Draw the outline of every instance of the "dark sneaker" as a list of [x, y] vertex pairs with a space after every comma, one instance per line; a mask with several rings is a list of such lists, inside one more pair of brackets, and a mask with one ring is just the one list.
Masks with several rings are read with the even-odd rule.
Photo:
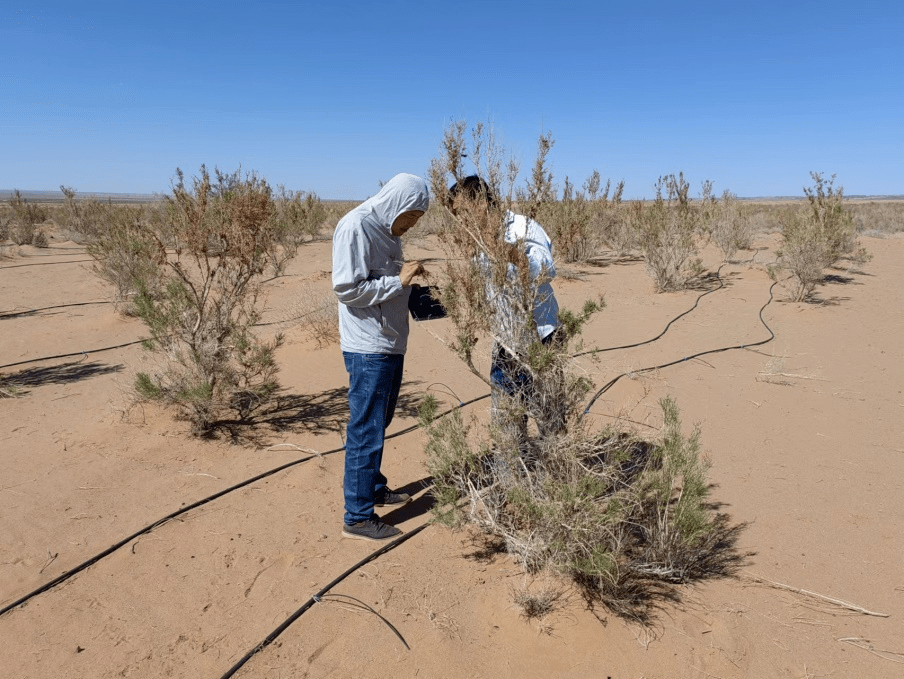
[[375, 505], [379, 507], [397, 505], [404, 505], [411, 501], [412, 498], [410, 494], [406, 493], [395, 492], [388, 489], [382, 497], [375, 500]]
[[402, 531], [381, 521], [379, 518], [375, 518], [350, 525], [344, 525], [342, 532], [343, 537], [373, 541], [382, 541], [397, 537], [402, 534]]

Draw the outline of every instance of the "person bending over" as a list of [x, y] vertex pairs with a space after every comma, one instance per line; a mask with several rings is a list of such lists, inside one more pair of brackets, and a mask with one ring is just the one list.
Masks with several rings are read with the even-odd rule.
[[[553, 257], [552, 242], [541, 225], [531, 218], [507, 210], [503, 214], [506, 242], [514, 246], [520, 243], [524, 247], [532, 281], [540, 280], [534, 296], [533, 317], [538, 339], [545, 344], [550, 344], [559, 337], [558, 304], [550, 281], [556, 274]], [[490, 375], [492, 387], [492, 415], [495, 426], [509, 429], [523, 444], [527, 439], [527, 416], [517, 417], [514, 422], [504, 415], [505, 410], [502, 406], [503, 393], [510, 399], [521, 398], [530, 401], [533, 392], [532, 377], [522, 358], [515, 357], [498, 342], [494, 342]], [[450, 210], [456, 215], [462, 200], [484, 200], [491, 206], [497, 205], [497, 200], [488, 184], [475, 174], [451, 186], [448, 195]], [[503, 294], [494, 290], [488, 284], [488, 298], [502, 316], [510, 307]], [[498, 324], [500, 337], [511, 345], [515, 343], [505, 336], [505, 328], [512, 326], [511, 319], [500, 318]], [[554, 417], [550, 419], [557, 426], [564, 426], [564, 422], [558, 423], [559, 418]]]
[[403, 262], [400, 239], [429, 208], [428, 186], [420, 177], [400, 173], [387, 182], [378, 193], [340, 219], [333, 236], [333, 289], [338, 298], [340, 344], [349, 378], [349, 399], [350, 419], [347, 427], [344, 481], [345, 516], [342, 536], [377, 541], [389, 539], [401, 534], [400, 530], [383, 522], [374, 512], [374, 506], [401, 505], [411, 500], [410, 495], [390, 490], [381, 469], [385, 431], [392, 420], [400, 388], [409, 329], [407, 304], [412, 280], [425, 272], [420, 262]]

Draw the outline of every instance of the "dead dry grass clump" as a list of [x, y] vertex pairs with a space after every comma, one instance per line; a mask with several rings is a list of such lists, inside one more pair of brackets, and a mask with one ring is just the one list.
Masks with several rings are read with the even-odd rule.
[[316, 342], [318, 348], [322, 348], [339, 342], [339, 321], [337, 300], [334, 293], [320, 289], [309, 283], [305, 283], [300, 288], [292, 302], [284, 311], [285, 318], [283, 322], [287, 328], [292, 327], [298, 328], [303, 336], [311, 341]]
[[[431, 166], [431, 190], [441, 205], [450, 205], [447, 184], [464, 179], [463, 159], [466, 152], [498, 201], [487, 200], [487, 195], [456, 195], [453, 211], [447, 211], [440, 240], [447, 250], [440, 289], [453, 329], [448, 344], [474, 373], [493, 388], [492, 420], [488, 426], [464, 421], [460, 407], [440, 418], [434, 397], [424, 399], [419, 419], [427, 434], [427, 465], [434, 482], [435, 514], [440, 522], [451, 525], [471, 524], [502, 544], [528, 574], [553, 573], [572, 579], [591, 602], [601, 602], [625, 617], [646, 621], [658, 600], [676, 595], [672, 585], [697, 578], [728, 574], [740, 560], [732, 549], [734, 529], [709, 502], [708, 463], [700, 454], [699, 431], [684, 436], [676, 404], [667, 398], [661, 402], [665, 424], [660, 438], [648, 442], [611, 428], [592, 433], [583, 423], [583, 404], [593, 384], [571, 358], [579, 345], [582, 328], [604, 305], [590, 299], [578, 314], [560, 308], [560, 326], [551, 342], [539, 342], [533, 311], [538, 290], [548, 279], [548, 270], [532, 271], [522, 243], [506, 243], [505, 210], [511, 206], [516, 169], [510, 161], [503, 172], [502, 153], [481, 125], [473, 129], [470, 147], [465, 142], [463, 122], [446, 130], [440, 156]], [[499, 388], [475, 367], [474, 355], [479, 335], [487, 338], [510, 355], [499, 367], [515, 386], [513, 394]], [[541, 137], [537, 162], [519, 202], [523, 206], [542, 207], [549, 176], [544, 163], [549, 140]], [[526, 612], [542, 616], [545, 602], [527, 593], [521, 604]]]

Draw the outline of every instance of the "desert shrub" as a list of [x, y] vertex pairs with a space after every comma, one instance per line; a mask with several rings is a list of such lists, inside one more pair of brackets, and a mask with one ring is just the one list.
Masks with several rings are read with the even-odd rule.
[[159, 218], [124, 223], [109, 248], [129, 264], [122, 269], [131, 287], [139, 292], [134, 298], [135, 311], [151, 333], [145, 345], [160, 356], [159, 371], [138, 374], [135, 387], [139, 396], [171, 406], [191, 422], [194, 434], [207, 434], [229, 415], [244, 421], [268, 401], [278, 388], [274, 352], [282, 344], [282, 334], [266, 342], [252, 331], [260, 316], [261, 279], [275, 248], [280, 247], [272, 228], [273, 194], [268, 184], [253, 173], [242, 176], [240, 171], [228, 175], [216, 170], [213, 180], [204, 166], [188, 188], [180, 169]]
[[609, 194], [611, 185], [609, 180], [600, 194], [600, 174], [595, 170], [582, 189], [577, 191], [566, 176], [560, 200], [546, 200], [537, 206], [536, 219], [544, 226], [553, 242], [557, 256], [566, 262], [586, 262], [597, 256], [604, 247], [617, 250], [621, 254], [630, 247], [623, 228], [623, 221], [618, 218], [623, 182], [617, 186], [611, 198]]
[[711, 212], [706, 194], [701, 206], [695, 206], [689, 195], [689, 185], [682, 172], [677, 177], [673, 174], [662, 177], [657, 181], [655, 200], [648, 206], [639, 201], [633, 203], [630, 218], [639, 249], [643, 252], [648, 270], [660, 292], [683, 289], [702, 272], [702, 266], [697, 254], [699, 250], [699, 238], [709, 230], [708, 217]]
[[56, 218], [58, 226], [64, 231], [69, 239], [78, 243], [84, 243], [88, 240], [103, 233], [108, 214], [115, 209], [111, 202], [104, 203], [93, 197], [79, 198], [75, 189], [61, 185], [60, 189], [64, 196], [63, 203]]
[[281, 184], [273, 197], [273, 207], [268, 228], [272, 234], [276, 247], [267, 250], [273, 270], [277, 275], [282, 273], [287, 262], [296, 256], [299, 244], [317, 237], [328, 213], [315, 193], [287, 191]]
[[726, 189], [722, 195], [722, 199], [717, 203], [710, 225], [710, 235], [714, 243], [719, 247], [726, 262], [739, 250], [751, 249], [755, 228], [750, 218], [750, 210], [738, 200], [736, 196]]
[[40, 242], [43, 238], [44, 246], [46, 246], [46, 235], [35, 226], [45, 222], [48, 216], [46, 208], [27, 201], [21, 194], [20, 190], [14, 190], [13, 196], [6, 201], [11, 209], [11, 214], [5, 228], [7, 237], [17, 245], [34, 244], [36, 239]]
[[[626, 213], [622, 204], [622, 196], [624, 188], [624, 180], [620, 181], [613, 189], [608, 178], [601, 192], [601, 179], [598, 171], [594, 171], [591, 176], [584, 185], [590, 204], [591, 214], [590, 227], [592, 232], [596, 234], [603, 246], [613, 251], [620, 256], [627, 254], [636, 247], [635, 236], [626, 217]], [[612, 196], [608, 195], [612, 188]]]
[[792, 301], [803, 301], [811, 295], [824, 276], [824, 270], [842, 259], [848, 259], [857, 263], [868, 261], [869, 255], [859, 244], [852, 214], [843, 203], [843, 188], [834, 189], [835, 174], [828, 181], [819, 172], [810, 172], [815, 185], [803, 189], [808, 201], [806, 205], [785, 215], [782, 225], [782, 241], [777, 253], [777, 260], [770, 272], [775, 277], [781, 270], [788, 273], [787, 285]]
[[848, 205], [853, 217], [856, 231], [865, 235], [882, 236], [893, 233], [904, 231], [904, 201], [868, 201]]
[[150, 215], [143, 206], [109, 206], [105, 210], [103, 204], [98, 203], [99, 209], [93, 211], [92, 222], [76, 224], [79, 233], [94, 233], [86, 245], [87, 252], [94, 260], [92, 267], [95, 274], [113, 286], [114, 294], [114, 304], [121, 313], [134, 314], [136, 310], [132, 302], [139, 293], [158, 298], [163, 280], [162, 271], [159, 260], [159, 245], [150, 235], [155, 231], [149, 228]]
[[[706, 462], [700, 456], [698, 431], [685, 438], [674, 402], [662, 401], [665, 424], [660, 439], [649, 443], [613, 429], [592, 433], [583, 421], [583, 404], [593, 384], [572, 359], [585, 324], [604, 307], [601, 300], [588, 300], [579, 312], [560, 309], [560, 326], [552, 343], [539, 342], [533, 314], [535, 295], [547, 274], [532, 275], [523, 248], [506, 242], [503, 216], [516, 194], [522, 206], [543, 205], [541, 177], [550, 178], [542, 162], [535, 165], [526, 189], [512, 189], [518, 173], [511, 161], [503, 171], [502, 153], [479, 125], [473, 131], [473, 144], [466, 146], [463, 122], [447, 128], [439, 156], [430, 166], [431, 191], [439, 204], [448, 205], [448, 183], [463, 180], [465, 153], [499, 199], [497, 205], [480, 196], [456, 196], [454, 212], [447, 211], [440, 240], [447, 254], [439, 285], [452, 328], [447, 342], [474, 374], [494, 388], [493, 416], [489, 425], [465, 420], [459, 407], [440, 418], [437, 399], [428, 396], [420, 407], [420, 422], [426, 432], [427, 468], [434, 482], [436, 520], [447, 525], [471, 524], [502, 545], [527, 572], [551, 571], [572, 578], [592, 601], [601, 601], [620, 614], [639, 619], [647, 617], [650, 592], [665, 584], [726, 571], [732, 559], [724, 557], [722, 520], [707, 506]], [[530, 379], [512, 394], [495, 388], [474, 362], [480, 336], [507, 350], [512, 360], [503, 368], [509, 375], [528, 374]], [[522, 603], [527, 614], [543, 615], [545, 605], [528, 594]], [[535, 429], [525, 425], [527, 415], [537, 424]], [[541, 137], [538, 157], [544, 158], [544, 141]]]

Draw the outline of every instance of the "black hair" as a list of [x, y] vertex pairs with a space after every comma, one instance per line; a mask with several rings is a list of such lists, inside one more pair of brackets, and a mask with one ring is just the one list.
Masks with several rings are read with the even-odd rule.
[[472, 199], [484, 198], [490, 206], [496, 207], [498, 201], [489, 185], [477, 175], [470, 175], [458, 183], [453, 184], [449, 189], [448, 198], [450, 205], [456, 196], [462, 194]]

